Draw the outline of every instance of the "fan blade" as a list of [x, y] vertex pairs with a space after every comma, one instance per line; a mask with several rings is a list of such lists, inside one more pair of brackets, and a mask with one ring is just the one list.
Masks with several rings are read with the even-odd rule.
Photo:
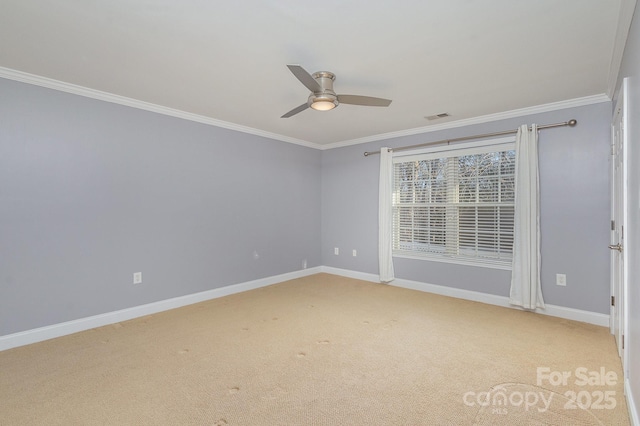
[[339, 103], [356, 105], [369, 106], [378, 106], [385, 107], [389, 106], [392, 101], [387, 99], [373, 97], [354, 95], [339, 95], [337, 96]]
[[293, 109], [282, 116], [280, 117], [283, 118], [288, 118], [305, 110], [309, 107], [307, 103], [305, 103]]
[[311, 75], [299, 65], [286, 65], [290, 70], [299, 81], [312, 92], [322, 92], [323, 89]]

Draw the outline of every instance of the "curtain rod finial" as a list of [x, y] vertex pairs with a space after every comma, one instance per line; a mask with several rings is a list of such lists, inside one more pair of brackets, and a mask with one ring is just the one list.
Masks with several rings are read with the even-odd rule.
[[569, 120], [567, 124], [572, 127], [573, 127], [577, 124], [577, 120], [573, 119]]

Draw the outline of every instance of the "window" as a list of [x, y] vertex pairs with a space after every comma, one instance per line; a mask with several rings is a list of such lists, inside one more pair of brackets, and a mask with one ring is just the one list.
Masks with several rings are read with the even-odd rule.
[[509, 143], [503, 139], [473, 146], [468, 144], [452, 150], [433, 150], [394, 158], [393, 217], [393, 256], [408, 257], [510, 269], [511, 265], [513, 244], [515, 171], [515, 149], [513, 139], [509, 138]]

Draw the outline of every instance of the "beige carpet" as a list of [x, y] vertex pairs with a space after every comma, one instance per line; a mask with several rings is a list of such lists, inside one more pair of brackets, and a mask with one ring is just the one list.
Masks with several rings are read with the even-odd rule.
[[[0, 352], [0, 425], [520, 425], [629, 425], [621, 372], [613, 338], [606, 328], [325, 274], [320, 274], [11, 350]], [[552, 380], [536, 381], [539, 366]], [[560, 378], [564, 371], [571, 373], [564, 385]]]

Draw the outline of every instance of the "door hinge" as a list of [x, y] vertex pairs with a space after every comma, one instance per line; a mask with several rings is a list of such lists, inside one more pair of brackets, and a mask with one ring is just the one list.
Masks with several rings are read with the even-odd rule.
[[614, 231], [615, 229], [615, 220], [611, 220], [611, 231]]
[[622, 349], [626, 348], [625, 347], [624, 333], [621, 337]]
[[615, 296], [611, 296], [611, 306], [615, 306]]

